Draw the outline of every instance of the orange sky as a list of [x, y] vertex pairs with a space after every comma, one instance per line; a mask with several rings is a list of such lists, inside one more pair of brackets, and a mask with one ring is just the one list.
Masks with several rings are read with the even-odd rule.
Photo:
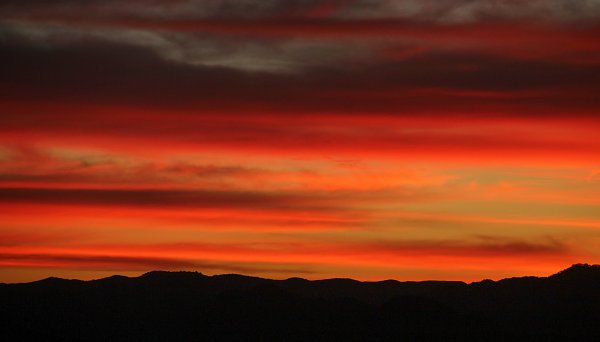
[[600, 74], [599, 7], [575, 5], [568, 11], [558, 9], [564, 1], [531, 1], [529, 7], [510, 1], [379, 1], [309, 1], [300, 5], [281, 0], [259, 1], [134, 1], [127, 4], [99, 1], [44, 4], [33, 1], [8, 1], [0, 7], [0, 240], [0, 282], [30, 281], [50, 276], [90, 279], [116, 274], [137, 275], [150, 270], [196, 270], [207, 274], [237, 273], [275, 278], [298, 276], [311, 279], [345, 277], [366, 280], [394, 279], [405, 280], [440, 279], [468, 281], [524, 275], [548, 275], [577, 262], [600, 263]]

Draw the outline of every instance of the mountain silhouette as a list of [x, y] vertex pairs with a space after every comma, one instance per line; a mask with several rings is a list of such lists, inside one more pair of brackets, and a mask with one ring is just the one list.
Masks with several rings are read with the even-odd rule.
[[376, 282], [362, 282], [349, 279], [307, 280], [300, 278], [273, 280], [232, 274], [209, 276], [196, 272], [176, 272], [154, 271], [135, 278], [116, 276], [91, 281], [67, 280], [53, 277], [29, 283], [0, 284], [0, 334], [5, 341], [21, 340], [100, 341], [112, 340], [145, 341], [185, 340], [224, 341], [272, 340], [293, 341], [333, 340], [368, 341], [460, 340], [497, 341], [600, 341], [600, 265], [577, 264], [549, 277], [525, 277], [504, 279], [499, 281], [486, 280], [469, 284], [453, 281], [402, 282], [391, 280]]

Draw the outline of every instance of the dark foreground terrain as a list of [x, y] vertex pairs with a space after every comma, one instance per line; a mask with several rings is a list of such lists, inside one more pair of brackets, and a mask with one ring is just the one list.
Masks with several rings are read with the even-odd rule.
[[23, 340], [221, 340], [234, 341], [257, 340], [305, 341], [324, 340], [407, 340], [450, 340], [507, 341], [511, 340], [560, 341], [600, 341], [600, 265], [591, 266], [579, 264], [546, 278], [529, 277], [505, 279], [497, 282], [488, 280], [469, 284], [458, 282], [362, 282], [346, 279], [312, 281], [296, 278], [280, 281], [234, 275], [207, 276], [190, 272], [151, 272], [136, 278], [117, 276], [91, 281], [68, 280], [53, 278], [22, 284], [0, 284], [0, 339], [4, 341]]

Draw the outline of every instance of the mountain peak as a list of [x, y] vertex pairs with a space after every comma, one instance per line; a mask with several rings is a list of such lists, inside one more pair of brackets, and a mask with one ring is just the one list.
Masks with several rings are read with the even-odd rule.
[[205, 276], [203, 273], [195, 271], [167, 271], [157, 270], [153, 271], [147, 272], [140, 276], [140, 277], [145, 278], [160, 277], [173, 276], [198, 276], [202, 277]]
[[576, 263], [578, 264], [574, 264], [566, 269], [561, 271], [557, 274], [582, 273], [580, 272], [599, 272], [600, 270], [600, 265], [596, 265], [596, 264], [591, 265], [586, 263]]
[[591, 265], [586, 263], [578, 263], [571, 266], [549, 277], [552, 279], [571, 279], [575, 280], [588, 279], [593, 279], [597, 278], [600, 279], [600, 265], [595, 264]]

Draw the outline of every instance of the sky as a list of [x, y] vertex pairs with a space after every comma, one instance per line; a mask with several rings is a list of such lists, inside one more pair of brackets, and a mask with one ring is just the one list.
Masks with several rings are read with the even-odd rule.
[[135, 276], [151, 270], [191, 270], [209, 274], [235, 273], [279, 279], [291, 277], [418, 280], [437, 279], [470, 281], [527, 275], [546, 276], [578, 262], [600, 263], [600, 3], [596, 0], [187, 0], [77, 1], [3, 0], [0, 4], [0, 282], [30, 281], [52, 276], [90, 280], [115, 274]]

